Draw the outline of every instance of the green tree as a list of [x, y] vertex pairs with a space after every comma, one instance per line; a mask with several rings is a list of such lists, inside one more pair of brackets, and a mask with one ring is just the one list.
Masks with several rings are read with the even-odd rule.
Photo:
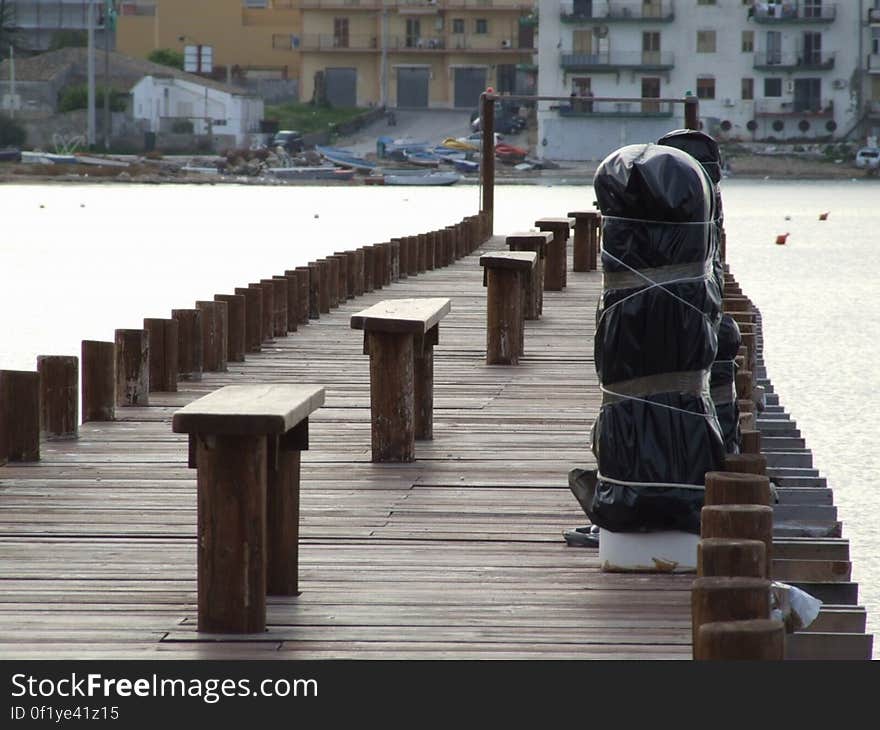
[[[67, 86], [60, 92], [58, 108], [59, 112], [67, 112], [87, 108], [88, 100], [88, 92], [86, 84]], [[112, 111], [124, 111], [127, 106], [128, 95], [123, 92], [111, 89], [110, 96], [110, 107]], [[104, 87], [97, 87], [95, 103], [97, 109], [103, 107], [104, 99]]]
[[184, 64], [184, 58], [182, 53], [171, 49], [162, 48], [152, 51], [147, 58], [151, 62], [183, 70]]

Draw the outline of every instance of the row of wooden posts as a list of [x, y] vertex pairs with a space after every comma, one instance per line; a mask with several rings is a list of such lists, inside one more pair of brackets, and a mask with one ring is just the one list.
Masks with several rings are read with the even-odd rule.
[[757, 356], [756, 315], [751, 301], [745, 296], [729, 271], [725, 274], [723, 310], [737, 321], [742, 335], [742, 345], [736, 359], [739, 367], [735, 382], [740, 418], [742, 453], [725, 457], [724, 472], [707, 472], [705, 479], [705, 496], [701, 516], [701, 539], [698, 545], [697, 576], [692, 589], [692, 632], [693, 658], [703, 660], [779, 660], [784, 658], [785, 630], [782, 620], [770, 620], [773, 547], [773, 516], [770, 481], [766, 475], [767, 461], [761, 453], [761, 437], [755, 426], [756, 405], [759, 395], [754, 376]]
[[[195, 302], [195, 308], [172, 310], [170, 319], [145, 319], [143, 329], [116, 329], [114, 342], [83, 340], [82, 345], [82, 421], [112, 421], [117, 407], [148, 405], [150, 391], [176, 392], [178, 380], [200, 380], [203, 372], [227, 371], [228, 363], [244, 361], [247, 353], [260, 352], [262, 344], [294, 331], [348, 300], [407, 277], [448, 265], [468, 254], [491, 235], [491, 218], [481, 212], [445, 228], [337, 253], [234, 290], [232, 294], [217, 294], [213, 300]], [[38, 356], [36, 371], [0, 370], [0, 463], [39, 461], [41, 437], [51, 441], [78, 437], [80, 372], [77, 356]]]

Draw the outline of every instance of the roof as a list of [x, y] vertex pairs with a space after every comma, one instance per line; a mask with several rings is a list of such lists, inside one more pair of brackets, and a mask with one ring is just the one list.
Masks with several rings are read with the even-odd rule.
[[[225, 83], [163, 65], [111, 51], [109, 55], [111, 86], [128, 91], [145, 76], [161, 76], [184, 80], [210, 88], [232, 94], [243, 96], [257, 96], [251, 92], [241, 87]], [[52, 51], [28, 58], [15, 58], [15, 77], [18, 82], [48, 82], [63, 74], [69, 73], [71, 69], [79, 76], [85, 77], [87, 72], [88, 52], [86, 48], [78, 47]], [[95, 54], [96, 75], [100, 80], [105, 64], [105, 51], [96, 49]], [[9, 61], [5, 60], [0, 63], [0, 79], [8, 79], [10, 75]]]

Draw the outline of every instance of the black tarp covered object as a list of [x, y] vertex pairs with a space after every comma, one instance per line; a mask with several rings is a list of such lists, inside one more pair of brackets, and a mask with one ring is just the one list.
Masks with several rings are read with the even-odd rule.
[[598, 305], [595, 344], [596, 365], [603, 391], [603, 403], [592, 432], [592, 447], [598, 463], [598, 477], [586, 510], [593, 523], [612, 531], [683, 530], [698, 533], [705, 472], [721, 468], [724, 455], [723, 437], [710, 394], [710, 371], [718, 350], [718, 330], [721, 318], [721, 291], [713, 269], [716, 253], [715, 197], [712, 182], [695, 158], [671, 146], [629, 145], [609, 155], [598, 168], [594, 181], [597, 201], [603, 216], [603, 292]]

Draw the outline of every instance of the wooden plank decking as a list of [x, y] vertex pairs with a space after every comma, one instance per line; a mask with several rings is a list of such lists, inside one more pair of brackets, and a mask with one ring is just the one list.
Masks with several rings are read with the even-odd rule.
[[[602, 274], [569, 272], [566, 291], [545, 293], [543, 319], [526, 323], [526, 356], [517, 367], [485, 366], [486, 304], [478, 253], [503, 247], [500, 236], [450, 267], [408, 278], [345, 304], [222, 373], [206, 373], [202, 382], [179, 382], [179, 393], [152, 394], [150, 407], [118, 409], [116, 422], [82, 426], [79, 441], [44, 443], [42, 462], [0, 467], [0, 658], [578, 658], [690, 658], [690, 576], [609, 574], [600, 572], [596, 550], [565, 547], [560, 531], [587, 522], [566, 486], [569, 468], [594, 464], [587, 437], [600, 400], [592, 355], [595, 305]], [[269, 599], [267, 632], [259, 635], [213, 636], [195, 632], [195, 473], [187, 468], [187, 436], [171, 433], [170, 418], [175, 409], [225, 384], [287, 382], [325, 386], [326, 405], [310, 417], [310, 450], [303, 453], [300, 597]], [[371, 464], [368, 359], [362, 352], [362, 333], [350, 329], [350, 314], [383, 299], [415, 296], [451, 297], [453, 309], [440, 325], [440, 342], [435, 351], [434, 442], [417, 442], [415, 464]]]

